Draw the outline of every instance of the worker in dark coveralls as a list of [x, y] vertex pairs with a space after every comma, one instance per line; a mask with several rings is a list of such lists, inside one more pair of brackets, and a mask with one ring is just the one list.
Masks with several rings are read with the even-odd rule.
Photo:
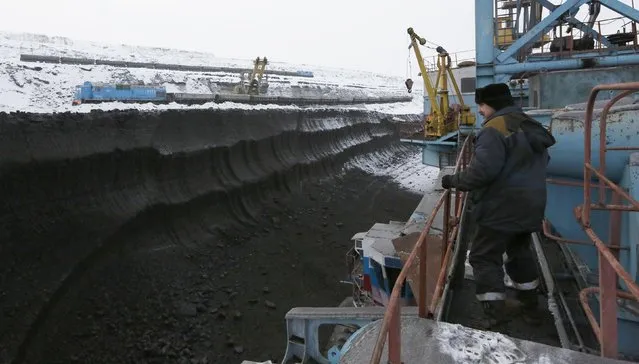
[[475, 100], [484, 119], [480, 132], [476, 133], [473, 158], [467, 169], [456, 174], [443, 176], [442, 187], [446, 189], [455, 188], [461, 191], [471, 191], [472, 215], [477, 225], [477, 231], [470, 248], [469, 261], [472, 267], [476, 286], [476, 296], [482, 304], [485, 314], [484, 327], [488, 329], [509, 319], [509, 313], [514, 313], [510, 307], [506, 308], [503, 266], [503, 253], [507, 255], [505, 267], [517, 292], [517, 299], [522, 303], [521, 312], [524, 319], [531, 324], [539, 323], [537, 288], [539, 284], [536, 262], [531, 248], [530, 233], [540, 231], [546, 205], [546, 169], [549, 158], [547, 149], [555, 143], [554, 137], [538, 122], [527, 115], [518, 107], [514, 106], [514, 101], [507, 84], [499, 83], [476, 89]]

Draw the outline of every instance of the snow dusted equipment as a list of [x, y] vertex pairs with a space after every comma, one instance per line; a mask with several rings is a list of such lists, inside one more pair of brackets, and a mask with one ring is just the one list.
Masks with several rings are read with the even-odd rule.
[[245, 77], [245, 72], [241, 73], [241, 77], [240, 82], [234, 89], [236, 93], [241, 94], [258, 95], [261, 93], [265, 93], [268, 87], [268, 82], [262, 82], [268, 61], [266, 57], [262, 58], [258, 57], [254, 61], [254, 67], [252, 71], [248, 77]]
[[131, 103], [153, 103], [160, 104], [175, 103], [191, 105], [212, 102], [218, 103], [229, 102], [248, 104], [302, 105], [335, 105], [372, 104], [406, 102], [412, 101], [412, 97], [400, 96], [357, 98], [329, 97], [295, 97], [262, 95], [249, 93], [207, 94], [183, 93], [167, 93], [164, 86], [151, 86], [131, 84], [115, 84], [93, 83], [87, 81], [81, 85], [77, 86], [72, 104], [77, 105], [84, 103], [118, 102]]
[[115, 102], [115, 101], [124, 102], [151, 102], [162, 103], [167, 101], [167, 94], [164, 86], [151, 86], [131, 84], [113, 84], [93, 83], [86, 81], [81, 86], [77, 86], [72, 104], [77, 105], [84, 103]]

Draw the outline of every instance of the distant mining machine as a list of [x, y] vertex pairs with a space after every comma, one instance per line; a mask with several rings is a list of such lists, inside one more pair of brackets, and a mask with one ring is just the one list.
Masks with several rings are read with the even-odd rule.
[[254, 60], [254, 67], [251, 73], [247, 79], [244, 73], [241, 74], [241, 78], [240, 83], [235, 88], [235, 92], [239, 94], [259, 95], [261, 90], [261, 89], [265, 89], [268, 85], [262, 84], [262, 81], [268, 61], [266, 57], [262, 58], [258, 57]]
[[[475, 123], [475, 116], [471, 111], [469, 106], [465, 105], [460, 91], [454, 76], [451, 70], [451, 58], [447, 51], [439, 45], [436, 49], [438, 54], [437, 61], [437, 77], [434, 87], [429, 77], [427, 69], [420, 51], [419, 46], [427, 43], [426, 39], [418, 36], [411, 27], [407, 30], [411, 40], [409, 47], [413, 49], [420, 69], [420, 73], [423, 79], [425, 89], [427, 93], [430, 104], [430, 113], [425, 116], [424, 125], [424, 135], [427, 140], [436, 139], [458, 130], [460, 126], [473, 126]], [[449, 82], [452, 84], [459, 104], [450, 104], [448, 86]], [[412, 89], [413, 81], [409, 77], [405, 83], [410, 93]]]

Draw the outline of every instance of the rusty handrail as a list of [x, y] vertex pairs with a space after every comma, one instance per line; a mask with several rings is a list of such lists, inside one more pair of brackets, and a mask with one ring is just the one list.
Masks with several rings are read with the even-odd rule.
[[[638, 150], [639, 148], [625, 147], [606, 147], [607, 118], [610, 108], [618, 101], [634, 92], [639, 91], [639, 82], [599, 85], [593, 88], [589, 96], [584, 125], [584, 179], [583, 183], [584, 193], [583, 204], [575, 208], [575, 215], [582, 228], [594, 244], [598, 252], [599, 272], [599, 281], [597, 287], [589, 287], [580, 291], [580, 302], [583, 308], [601, 347], [601, 357], [616, 358], [618, 354], [617, 329], [617, 297], [639, 301], [639, 287], [618, 260], [618, 249], [620, 244], [621, 218], [621, 211], [639, 211], [639, 203], [625, 191], [605, 176], [606, 158], [606, 152], [610, 150]], [[598, 92], [604, 90], [623, 91], [609, 101], [605, 105], [600, 116], [599, 157], [599, 167], [595, 168], [592, 164], [592, 126], [594, 105]], [[590, 222], [591, 213], [593, 209], [610, 211], [610, 218], [609, 247], [604, 243], [592, 228]], [[599, 292], [600, 299], [600, 324], [596, 320], [587, 300], [587, 295]], [[591, 179], [593, 174], [598, 178], [597, 186], [599, 200], [597, 204], [593, 204], [591, 200], [591, 187], [593, 183]], [[630, 293], [617, 290], [618, 277], [625, 283]], [[605, 187], [612, 189], [612, 204], [606, 204]], [[621, 198], [629, 202], [631, 206], [622, 205]], [[616, 249], [614, 254], [610, 249]]]
[[[603, 340], [600, 327], [591, 308], [587, 304], [588, 295], [593, 294], [600, 293], [601, 289], [598, 287], [589, 287], [584, 289], [579, 292], [579, 298], [585, 312], [587, 318], [593, 329], [593, 331], [596, 337], [600, 342]], [[634, 296], [625, 292], [617, 292], [616, 296], [620, 298], [637, 301]], [[586, 301], [586, 305], [582, 304]]]
[[[419, 290], [418, 305], [419, 317], [426, 318], [426, 253], [427, 249], [426, 238], [441, 207], [451, 197], [451, 190], [447, 189], [440, 197], [434, 207], [413, 249], [404, 264], [394, 284], [373, 352], [371, 360], [372, 364], [379, 364], [387, 337], [389, 342], [389, 364], [400, 364], [401, 348], [401, 307], [399, 303], [400, 291], [407, 277], [408, 271], [419, 253], [420, 258], [419, 275]], [[471, 138], [467, 137], [457, 158], [454, 173], [458, 172], [468, 161], [469, 149]], [[448, 245], [449, 236], [444, 236], [443, 244]], [[455, 211], [459, 210], [457, 205], [461, 206], [457, 201], [459, 193], [457, 193]], [[448, 224], [448, 216], [444, 216], [444, 225]], [[438, 279], [438, 287], [442, 276], [440, 272]], [[445, 270], [445, 262], [440, 269]], [[457, 225], [452, 232], [457, 232]], [[448, 226], [443, 229], [448, 232]], [[389, 335], [391, 329], [393, 335]], [[433, 299], [438, 290], [436, 289]]]
[[[594, 246], [596, 244], [591, 241], [566, 239], [561, 237], [554, 234], [550, 231], [550, 224], [545, 218], [542, 222], [542, 231], [545, 237], [552, 240], [556, 241], [558, 243], [562, 243], [573, 244]], [[629, 247], [611, 246], [607, 246], [612, 250], [629, 250]]]

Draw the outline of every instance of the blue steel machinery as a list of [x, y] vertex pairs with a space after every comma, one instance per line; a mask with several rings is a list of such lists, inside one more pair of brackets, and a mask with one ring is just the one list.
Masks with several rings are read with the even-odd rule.
[[[547, 0], [475, 0], [476, 54], [476, 88], [496, 82], [527, 79], [530, 105], [526, 110], [551, 130], [558, 143], [550, 149], [551, 158], [548, 168], [548, 203], [543, 231], [530, 236], [537, 255], [549, 310], [553, 315], [561, 348], [446, 323], [446, 308], [455, 298], [450, 282], [463, 265], [468, 240], [465, 199], [462, 193], [444, 192], [440, 195], [427, 194], [408, 221], [376, 224], [370, 231], [354, 235], [355, 248], [368, 266], [377, 261], [376, 283], [365, 279], [361, 291], [385, 291], [386, 298], [367, 306], [324, 308], [294, 308], [286, 314], [287, 350], [282, 363], [306, 363], [312, 360], [321, 363], [444, 363], [467, 362], [522, 363], [617, 363], [639, 359], [639, 212], [639, 147], [639, 108], [635, 92], [639, 90], [639, 79], [639, 57], [635, 22], [639, 22], [639, 11], [619, 0], [563, 0], [559, 5]], [[471, 138], [465, 138], [482, 125], [478, 115], [475, 127], [460, 125], [457, 129], [436, 139], [426, 138], [421, 141], [424, 164], [440, 167], [441, 154], [457, 154], [455, 169], [463, 168], [469, 159]], [[594, 24], [603, 5], [626, 19], [633, 31], [606, 35]], [[343, 336], [326, 352], [319, 344], [318, 330], [321, 325], [340, 325]], [[441, 265], [431, 274], [431, 245], [439, 240], [442, 245]], [[562, 293], [562, 282], [569, 278], [578, 288], [574, 302], [568, 302]], [[551, 269], [551, 259], [571, 267], [561, 277]], [[587, 6], [588, 21], [577, 20], [579, 9]], [[552, 257], [544, 251], [550, 242], [559, 247]], [[408, 249], [401, 250], [401, 239], [412, 241]], [[585, 317], [586, 326], [575, 323], [577, 316]], [[588, 335], [594, 338], [594, 347], [583, 339]]]

